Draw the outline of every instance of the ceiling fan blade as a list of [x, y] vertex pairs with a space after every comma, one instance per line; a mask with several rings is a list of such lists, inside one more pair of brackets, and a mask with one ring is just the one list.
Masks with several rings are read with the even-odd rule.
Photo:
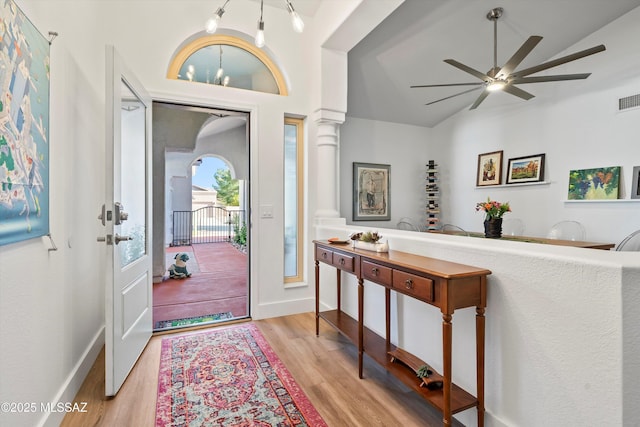
[[423, 85], [413, 85], [409, 87], [412, 88], [423, 88], [438, 87], [442, 87], [463, 86], [478, 86], [484, 84], [482, 83], [452, 83], [450, 84], [443, 84]]
[[606, 50], [605, 45], [599, 45], [594, 47], [563, 57], [532, 67], [516, 72], [511, 75], [514, 77], [522, 77], [542, 71], [569, 62]]
[[476, 109], [484, 100], [489, 94], [490, 93], [489, 91], [485, 89], [476, 100], [469, 109], [470, 110]]
[[503, 91], [523, 99], [528, 100], [534, 97], [534, 95], [510, 84], [505, 86], [502, 90]]
[[443, 61], [453, 66], [474, 76], [486, 82], [491, 80], [489, 76], [479, 71], [465, 65], [455, 60], [451, 59], [446, 59]]
[[592, 73], [582, 73], [578, 74], [553, 75], [549, 76], [527, 77], [517, 77], [510, 81], [514, 84], [523, 84], [545, 82], [547, 82], [573, 80], [585, 79], [589, 77]]
[[465, 91], [443, 98], [430, 102], [424, 105], [431, 105], [435, 103], [449, 99], [455, 97], [474, 91], [480, 88], [480, 86], [475, 88], [469, 89]]
[[513, 71], [522, 61], [535, 47], [542, 39], [544, 37], [538, 36], [532, 36], [527, 39], [513, 56], [505, 63], [496, 76], [497, 79], [505, 78], [510, 75]]

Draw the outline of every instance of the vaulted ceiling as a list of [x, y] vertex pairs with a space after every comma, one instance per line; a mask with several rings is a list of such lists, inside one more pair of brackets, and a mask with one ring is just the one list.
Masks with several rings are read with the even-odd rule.
[[[422, 126], [432, 127], [460, 111], [467, 110], [478, 96], [480, 90], [426, 106], [426, 103], [462, 92], [469, 87], [455, 87], [411, 89], [410, 85], [470, 82], [478, 82], [476, 78], [444, 62], [445, 59], [451, 58], [485, 73], [493, 66], [493, 24], [485, 15], [495, 7], [504, 7], [504, 14], [498, 21], [497, 62], [499, 66], [515, 53], [529, 36], [538, 35], [544, 38], [516, 69], [529, 67], [575, 52], [569, 48], [576, 43], [640, 5], [640, 0], [507, 0], [502, 2], [493, 0], [406, 0], [394, 12], [348, 53], [348, 116]], [[536, 75], [590, 72], [587, 59], [583, 58]], [[507, 94], [500, 93], [489, 97], [479, 108], [489, 108], [497, 103], [513, 103], [534, 102], [536, 98], [526, 101]], [[581, 85], [582, 80], [531, 84], [524, 89], [535, 95], [541, 85]], [[590, 57], [606, 61], [606, 51]]]

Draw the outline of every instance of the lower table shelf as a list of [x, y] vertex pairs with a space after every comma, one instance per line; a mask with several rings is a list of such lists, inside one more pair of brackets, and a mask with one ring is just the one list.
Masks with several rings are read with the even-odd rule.
[[[387, 347], [386, 340], [368, 328], [364, 327], [363, 346], [365, 353], [391, 373], [407, 386], [439, 410], [444, 412], [444, 397], [442, 389], [432, 390], [421, 386], [422, 382], [416, 375], [411, 368], [400, 363], [392, 362], [388, 352], [398, 349], [392, 343]], [[358, 340], [358, 322], [344, 312], [336, 310], [319, 312], [319, 317], [323, 319], [357, 346]], [[456, 413], [478, 406], [478, 399], [452, 382], [451, 403], [451, 413]]]

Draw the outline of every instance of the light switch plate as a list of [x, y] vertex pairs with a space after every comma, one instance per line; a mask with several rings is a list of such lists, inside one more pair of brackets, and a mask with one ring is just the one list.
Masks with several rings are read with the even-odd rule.
[[269, 219], [273, 218], [273, 205], [270, 204], [260, 205], [260, 217], [265, 219]]

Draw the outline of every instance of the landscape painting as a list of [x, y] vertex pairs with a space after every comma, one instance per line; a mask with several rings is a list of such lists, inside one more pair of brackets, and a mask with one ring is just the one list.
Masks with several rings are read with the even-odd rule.
[[536, 155], [509, 159], [507, 178], [507, 184], [525, 183], [532, 182], [538, 182], [544, 180], [544, 172], [545, 154], [540, 154]]
[[619, 195], [619, 187], [621, 166], [615, 166], [613, 167], [606, 167], [590, 169], [570, 170], [568, 197], [569, 200], [596, 200], [617, 199]]

